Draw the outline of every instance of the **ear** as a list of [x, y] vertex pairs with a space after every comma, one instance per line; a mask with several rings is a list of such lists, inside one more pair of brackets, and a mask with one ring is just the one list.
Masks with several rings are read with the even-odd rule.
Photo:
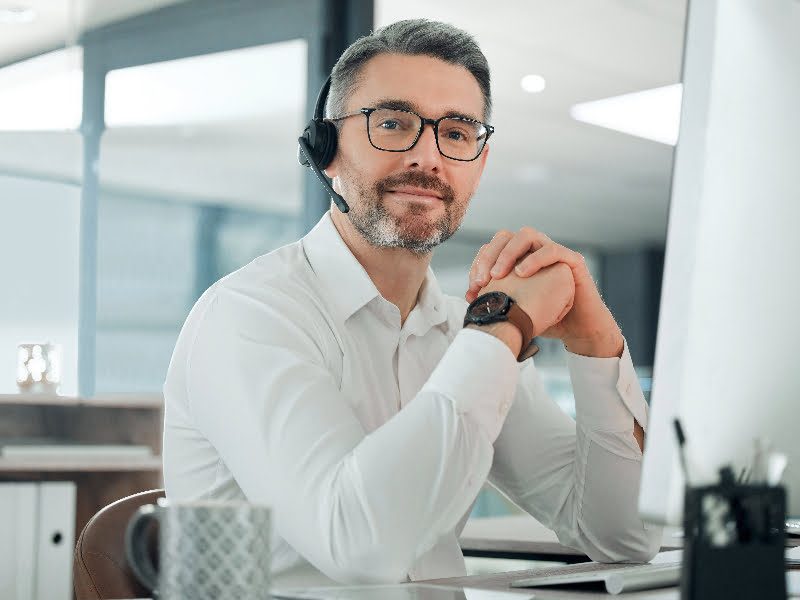
[[339, 168], [339, 154], [338, 149], [332, 161], [323, 171], [328, 178], [333, 179], [338, 176]]

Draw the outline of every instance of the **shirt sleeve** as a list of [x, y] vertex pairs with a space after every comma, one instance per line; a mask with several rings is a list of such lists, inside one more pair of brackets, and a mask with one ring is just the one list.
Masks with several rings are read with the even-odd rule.
[[594, 560], [604, 562], [630, 561], [647, 562], [659, 551], [662, 528], [644, 523], [638, 514], [637, 503], [641, 470], [642, 454], [633, 435], [634, 417], [645, 430], [647, 426], [647, 407], [625, 342], [622, 358], [591, 358], [568, 353], [568, 363], [576, 404], [576, 420], [571, 419], [549, 397], [533, 362], [529, 361], [523, 369], [513, 404], [495, 446], [494, 460], [489, 480], [522, 508], [555, 532], [561, 542], [584, 552]]
[[[510, 350], [502, 342], [479, 332], [466, 331], [458, 334], [425, 385], [409, 405], [377, 429], [367, 435], [327, 365], [319, 342], [324, 319], [310, 315], [288, 296], [264, 303], [243, 290], [221, 289], [198, 329], [186, 365], [189, 409], [198, 429], [212, 444], [249, 501], [270, 504], [277, 533], [318, 569], [334, 580], [353, 582], [402, 582], [416, 559], [434, 546], [441, 535], [452, 530], [474, 500], [488, 474], [493, 456], [493, 445], [512, 402], [520, 370]], [[486, 377], [484, 369], [499, 375], [499, 383]]]

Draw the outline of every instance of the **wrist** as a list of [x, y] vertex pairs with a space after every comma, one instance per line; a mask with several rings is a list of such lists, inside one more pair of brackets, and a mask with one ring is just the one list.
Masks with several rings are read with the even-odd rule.
[[521, 331], [513, 324], [506, 321], [501, 321], [484, 325], [468, 324], [466, 328], [484, 332], [495, 337], [507, 345], [515, 358], [518, 357], [521, 351], [523, 341]]
[[580, 338], [567, 338], [563, 339], [564, 346], [570, 353], [589, 357], [604, 358], [621, 357], [624, 349], [624, 339], [621, 332], [617, 328], [617, 331]]

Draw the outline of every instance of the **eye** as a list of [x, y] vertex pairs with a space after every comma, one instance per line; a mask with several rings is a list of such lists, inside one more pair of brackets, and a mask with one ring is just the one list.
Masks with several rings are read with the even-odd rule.
[[391, 119], [387, 119], [379, 122], [379, 127], [388, 130], [395, 130], [400, 128], [400, 124], [397, 120]]
[[451, 130], [447, 132], [447, 137], [452, 140], [457, 141], [461, 141], [465, 138], [463, 132], [458, 131], [454, 130]]
[[448, 124], [442, 132], [445, 138], [449, 141], [461, 143], [472, 142], [475, 138], [474, 132], [471, 132], [460, 124], [456, 125]]

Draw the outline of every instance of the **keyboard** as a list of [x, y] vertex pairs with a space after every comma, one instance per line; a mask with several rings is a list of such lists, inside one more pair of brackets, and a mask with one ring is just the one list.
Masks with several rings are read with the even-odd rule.
[[535, 576], [513, 581], [510, 587], [541, 587], [560, 586], [602, 590], [610, 594], [618, 594], [624, 592], [674, 586], [678, 585], [680, 580], [680, 562], [666, 562], [655, 564], [635, 564], [619, 563], [615, 564], [587, 563], [543, 569]]

